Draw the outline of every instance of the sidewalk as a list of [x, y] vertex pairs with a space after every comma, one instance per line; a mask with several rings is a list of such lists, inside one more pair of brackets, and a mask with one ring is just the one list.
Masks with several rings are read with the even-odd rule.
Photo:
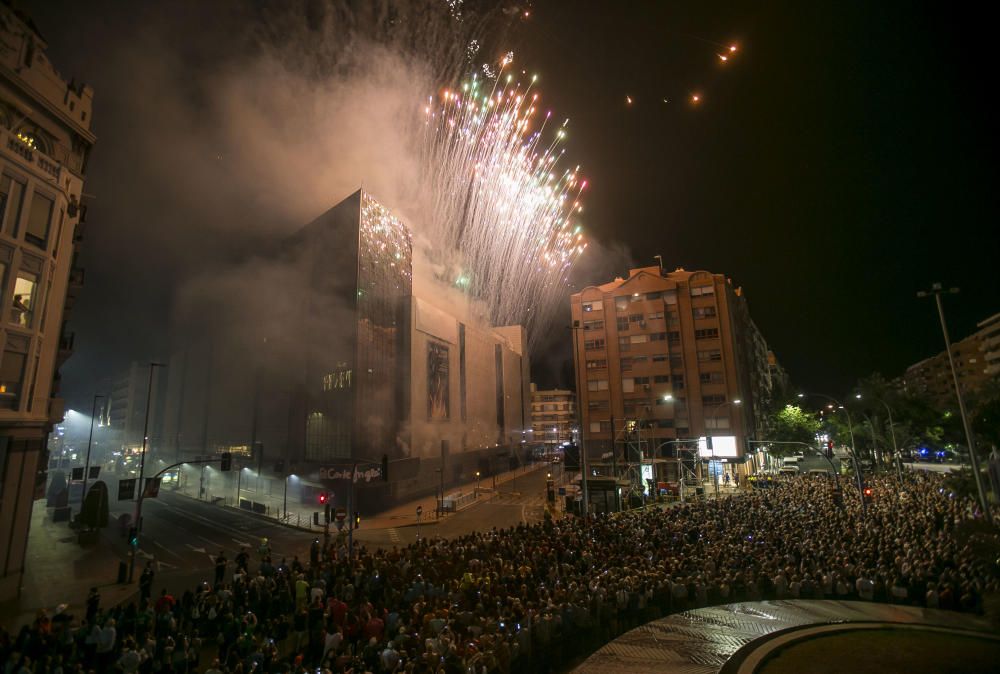
[[39, 609], [45, 608], [51, 618], [60, 604], [67, 604], [65, 611], [79, 621], [86, 613], [85, 601], [91, 587], [97, 587], [101, 595], [101, 607], [111, 607], [137, 593], [137, 584], [117, 585], [118, 562], [125, 559], [125, 541], [119, 537], [118, 527], [111, 521], [107, 528], [100, 530], [97, 542], [86, 546], [78, 545], [76, 532], [69, 527], [68, 522], [52, 522], [52, 512], [43, 499], [34, 502], [21, 596], [17, 599], [0, 604], [0, 624], [13, 631], [33, 621]]

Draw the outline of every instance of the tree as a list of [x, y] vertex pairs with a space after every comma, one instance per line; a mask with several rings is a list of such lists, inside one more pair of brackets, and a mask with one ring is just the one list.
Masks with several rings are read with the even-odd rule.
[[[773, 413], [769, 422], [771, 440], [784, 443], [802, 443], [814, 448], [816, 435], [819, 430], [819, 422], [815, 415], [804, 411], [799, 406], [789, 404]], [[803, 450], [801, 446], [785, 444], [771, 445], [769, 452], [774, 456], [780, 457]]]

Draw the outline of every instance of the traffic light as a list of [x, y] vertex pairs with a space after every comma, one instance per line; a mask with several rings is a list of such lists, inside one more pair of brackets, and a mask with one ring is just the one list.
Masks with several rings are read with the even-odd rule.
[[828, 440], [826, 444], [826, 454], [828, 458], [833, 458], [834, 440]]
[[221, 454], [221, 471], [226, 472], [231, 471], [232, 454], [228, 452]]
[[873, 494], [873, 491], [871, 487], [866, 487], [863, 489], [863, 493], [865, 497], [866, 498], [871, 498]]
[[354, 514], [354, 529], [358, 529], [360, 526], [360, 520], [361, 520], [359, 511], [355, 511]]
[[138, 546], [138, 531], [136, 527], [130, 527], [128, 537], [128, 542], [130, 546], [134, 548]]
[[323, 505], [327, 504], [328, 498], [328, 494], [325, 492], [320, 492], [319, 495], [319, 505]]

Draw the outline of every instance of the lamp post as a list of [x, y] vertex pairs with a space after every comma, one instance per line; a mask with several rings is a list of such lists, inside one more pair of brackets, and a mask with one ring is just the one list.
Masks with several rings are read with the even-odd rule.
[[[156, 367], [167, 367], [163, 363], [150, 362], [150, 367], [148, 381], [146, 406], [143, 433], [143, 441], [140, 460], [140, 469], [138, 479], [138, 489], [139, 495], [136, 504], [134, 523], [137, 532], [141, 531], [141, 524], [142, 496], [144, 488], [143, 482], [144, 476], [144, 468], [148, 439], [148, 427], [151, 402], [151, 394], [154, 371]], [[137, 550], [133, 547], [131, 554], [128, 577], [128, 583], [132, 582], [134, 574], [135, 559]]]
[[[709, 409], [711, 414], [705, 416], [711, 416], [714, 420], [717, 412], [723, 408], [732, 405], [738, 406], [742, 404], [742, 401], [739, 397], [734, 399], [720, 404]], [[706, 429], [705, 435], [707, 448], [711, 451], [710, 467], [714, 460], [714, 447], [711, 438]], [[716, 471], [713, 475], [714, 489], [717, 500], [719, 497], [718, 471], [716, 466]]]
[[81, 512], [86, 496], [86, 491], [88, 479], [94, 426], [94, 419], [96, 415], [97, 402], [98, 398], [104, 398], [106, 402], [109, 398], [103, 394], [94, 394], [93, 404], [85, 463], [85, 469], [83, 477], [82, 493], [81, 498]]
[[797, 398], [804, 399], [807, 395], [810, 396], [820, 397], [830, 401], [840, 409], [844, 411], [847, 419], [849, 434], [851, 441], [851, 458], [855, 468], [856, 479], [862, 506], [862, 518], [866, 518], [866, 502], [864, 496], [864, 490], [862, 478], [861, 468], [856, 456], [855, 447], [855, 440], [852, 421], [848, 409], [836, 399], [828, 395], [820, 393], [798, 393]]
[[[967, 414], [955, 365], [945, 318], [941, 296], [944, 292], [941, 283], [933, 283], [930, 291], [921, 291], [917, 293], [917, 297], [922, 298], [934, 294], [938, 314], [954, 385], [960, 413], [972, 465], [974, 478], [982, 508], [987, 521], [992, 521], [990, 506], [988, 501], [980, 472], [978, 459], [973, 436]], [[950, 288], [947, 292], [955, 295], [959, 292], [959, 288]]]
[[580, 373], [580, 362], [577, 332], [583, 328], [575, 320], [573, 325], [569, 327], [573, 334], [574, 366], [577, 389], [577, 400], [576, 409], [579, 432], [579, 448], [582, 477], [583, 516], [589, 521], [589, 499], [588, 484], [589, 472], [587, 464], [587, 456], [584, 437], [586, 432], [583, 427], [581, 406], [582, 395]]
[[[882, 399], [876, 396], [870, 396], [883, 405], [887, 412], [889, 424], [890, 433], [897, 470], [898, 478], [901, 484], [903, 479], [902, 468], [902, 460], [900, 456], [894, 431], [894, 423], [890, 406]], [[860, 400], [862, 399], [862, 394], [858, 393], [855, 397]]]

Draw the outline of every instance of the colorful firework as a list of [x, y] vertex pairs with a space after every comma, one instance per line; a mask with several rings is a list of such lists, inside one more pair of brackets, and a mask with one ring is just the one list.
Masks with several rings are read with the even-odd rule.
[[[494, 325], [523, 324], [531, 336], [548, 324], [559, 301], [564, 300], [567, 271], [587, 246], [578, 217], [583, 209], [580, 198], [587, 184], [578, 169], [561, 167], [568, 120], [553, 125], [551, 112], [542, 113], [534, 76], [523, 84], [507, 73], [514, 56], [508, 52], [500, 62], [496, 79], [483, 79], [476, 74], [456, 88], [443, 91], [438, 100], [429, 97], [423, 111], [426, 118], [423, 155], [433, 216], [430, 237], [452, 283], [484, 302]], [[458, 255], [448, 261], [450, 251]]]

